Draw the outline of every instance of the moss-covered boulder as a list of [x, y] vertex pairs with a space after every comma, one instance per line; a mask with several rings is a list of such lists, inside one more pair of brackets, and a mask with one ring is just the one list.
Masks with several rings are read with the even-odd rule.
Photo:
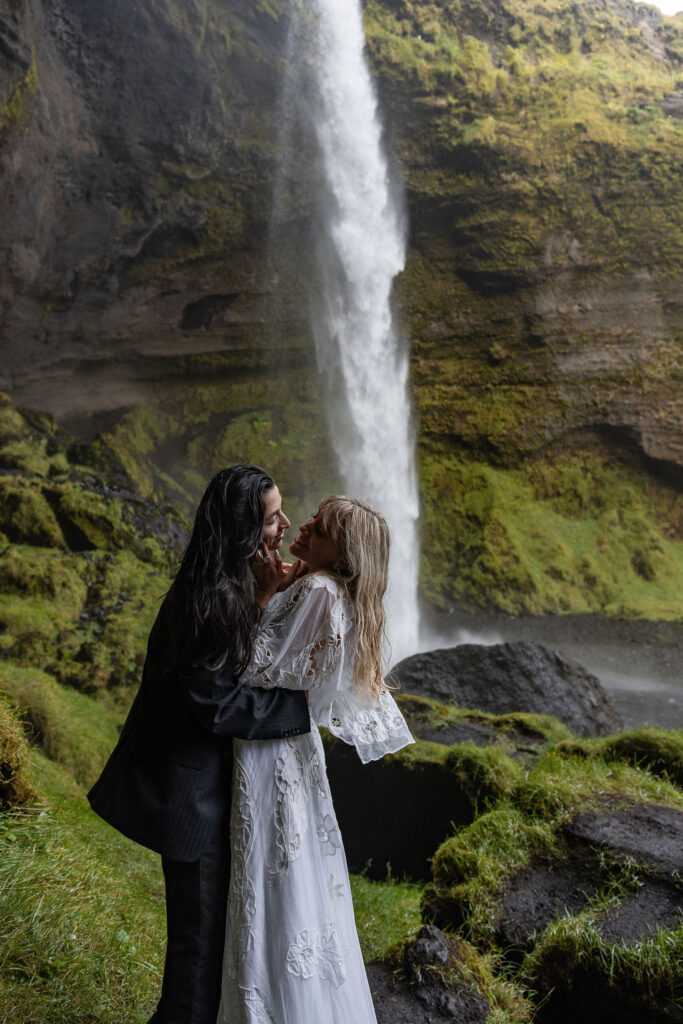
[[608, 1022], [676, 1020], [680, 995], [680, 944], [683, 933], [683, 891], [680, 884], [683, 825], [683, 797], [680, 790], [656, 775], [615, 760], [569, 756], [567, 741], [538, 758], [509, 798], [476, 818], [470, 826], [456, 831], [434, 854], [432, 882], [425, 888], [423, 904], [425, 919], [456, 930], [482, 950], [491, 950], [507, 959], [509, 971], [519, 984], [535, 992], [536, 1018], [545, 1022], [603, 1019]]
[[413, 735], [422, 740], [448, 745], [466, 742], [471, 742], [478, 746], [498, 746], [512, 757], [520, 759], [533, 757], [543, 746], [569, 739], [570, 730], [556, 719], [550, 716], [522, 713], [514, 713], [497, 715], [456, 706], [425, 697], [399, 693], [396, 699]]
[[394, 667], [392, 673], [407, 693], [433, 697], [466, 708], [474, 708], [499, 714], [522, 712], [555, 717], [579, 736], [591, 736], [615, 731], [622, 723], [599, 679], [575, 662], [537, 643], [516, 642], [490, 645], [462, 644], [451, 648], [425, 652], [408, 657]]
[[449, 746], [421, 741], [368, 765], [362, 765], [354, 749], [329, 736], [325, 738], [329, 778], [348, 861], [352, 870], [366, 870], [372, 878], [382, 878], [389, 874], [399, 877], [405, 874], [413, 878], [428, 878], [430, 858], [454, 825], [470, 823], [486, 802], [502, 799], [520, 779], [520, 768], [504, 750], [496, 746], [481, 748], [470, 742]]
[[483, 1024], [497, 1022], [508, 1024], [523, 1024], [530, 1020], [530, 1006], [520, 990], [496, 977], [489, 963], [472, 947], [462, 940], [442, 932], [432, 925], [425, 925], [418, 934], [395, 949], [388, 962], [369, 964], [367, 968], [378, 1024], [432, 1024], [436, 1020], [451, 1021], [455, 1024]]

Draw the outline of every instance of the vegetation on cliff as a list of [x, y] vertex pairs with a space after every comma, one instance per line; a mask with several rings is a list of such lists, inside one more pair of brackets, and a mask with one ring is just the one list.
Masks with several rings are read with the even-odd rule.
[[436, 603], [496, 607], [508, 612], [580, 611], [679, 619], [682, 571], [680, 506], [683, 369], [678, 295], [683, 267], [683, 192], [678, 168], [683, 128], [675, 101], [681, 87], [683, 36], [680, 19], [662, 19], [653, 8], [618, 3], [506, 0], [442, 3], [372, 0], [365, 6], [368, 44], [395, 145], [405, 169], [411, 229], [408, 264], [397, 291], [413, 340], [413, 372], [424, 519], [422, 580], [425, 597]]

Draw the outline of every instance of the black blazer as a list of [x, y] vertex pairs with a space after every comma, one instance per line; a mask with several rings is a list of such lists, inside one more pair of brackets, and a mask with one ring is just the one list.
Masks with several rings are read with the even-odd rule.
[[167, 598], [161, 608], [149, 637], [141, 684], [118, 741], [102, 773], [87, 796], [94, 811], [119, 831], [137, 842], [177, 861], [193, 861], [200, 857], [215, 829], [227, 826], [231, 794], [232, 738], [263, 739], [297, 735], [311, 730], [304, 692], [254, 689], [240, 684], [229, 663], [218, 671], [168, 664], [173, 643]]

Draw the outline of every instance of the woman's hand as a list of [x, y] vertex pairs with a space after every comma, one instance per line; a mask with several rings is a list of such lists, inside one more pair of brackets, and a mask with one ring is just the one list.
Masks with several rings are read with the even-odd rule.
[[256, 581], [256, 601], [262, 609], [278, 589], [285, 575], [284, 573], [282, 559], [277, 551], [271, 552], [265, 542], [263, 542], [252, 559], [251, 566], [252, 572]]
[[297, 579], [306, 572], [308, 567], [301, 560], [297, 560], [294, 564], [285, 563], [281, 563], [282, 573], [280, 583], [278, 587], [278, 591], [285, 591]]

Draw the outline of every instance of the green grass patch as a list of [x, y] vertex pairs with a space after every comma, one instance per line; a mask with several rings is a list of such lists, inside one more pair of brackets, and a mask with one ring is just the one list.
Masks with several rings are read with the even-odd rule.
[[37, 669], [20, 667], [7, 662], [0, 662], [0, 691], [5, 693], [19, 716], [26, 724], [30, 734], [50, 758], [64, 766], [79, 783], [89, 787], [95, 781], [118, 738], [117, 726], [122, 722], [122, 713], [107, 709], [103, 704], [72, 689], [62, 686], [51, 676]]
[[601, 936], [595, 908], [590, 908], [578, 915], [563, 917], [547, 927], [522, 965], [522, 976], [537, 992], [547, 992], [559, 987], [560, 999], [564, 992], [570, 992], [576, 975], [589, 975], [598, 986], [628, 1000], [631, 1006], [642, 1004], [643, 1021], [656, 1011], [659, 1019], [678, 1019], [683, 1000], [683, 927], [673, 930], [658, 930], [647, 940], [614, 946]]
[[627, 806], [635, 802], [651, 802], [683, 809], [683, 793], [669, 781], [621, 762], [609, 762], [600, 758], [588, 759], [578, 756], [566, 756], [559, 748], [542, 754], [525, 776], [512, 798], [512, 803], [527, 815], [558, 824], [576, 812], [597, 809], [604, 805], [605, 798], [609, 798], [612, 806]]
[[40, 806], [30, 815], [0, 815], [0, 1020], [36, 1024], [142, 1024], [149, 1017], [159, 996], [164, 947], [165, 923], [163, 885], [158, 857], [122, 838], [92, 814], [82, 796], [75, 796], [66, 777], [54, 766], [36, 764], [42, 795]]
[[420, 912], [422, 888], [419, 884], [394, 880], [383, 882], [373, 881], [362, 875], [351, 875], [351, 886], [355, 918], [364, 959], [367, 962], [378, 959], [387, 959], [393, 947], [418, 930], [422, 922]]
[[463, 605], [498, 608], [509, 613], [594, 612], [638, 618], [682, 620], [683, 541], [680, 536], [681, 497], [673, 488], [646, 486], [637, 472], [595, 456], [569, 456], [554, 465], [537, 463], [521, 470], [505, 470], [444, 455], [423, 465], [424, 519], [423, 590], [435, 604], [455, 600]]
[[558, 751], [563, 754], [593, 758], [601, 758], [605, 761], [619, 761], [661, 777], [679, 787], [683, 786], [683, 730], [663, 730], [649, 725], [617, 735], [590, 740], [571, 740], [563, 742], [558, 746]]
[[34, 790], [27, 777], [26, 766], [29, 750], [26, 735], [15, 709], [9, 701], [0, 693], [0, 813], [10, 808], [27, 804], [34, 795]]

